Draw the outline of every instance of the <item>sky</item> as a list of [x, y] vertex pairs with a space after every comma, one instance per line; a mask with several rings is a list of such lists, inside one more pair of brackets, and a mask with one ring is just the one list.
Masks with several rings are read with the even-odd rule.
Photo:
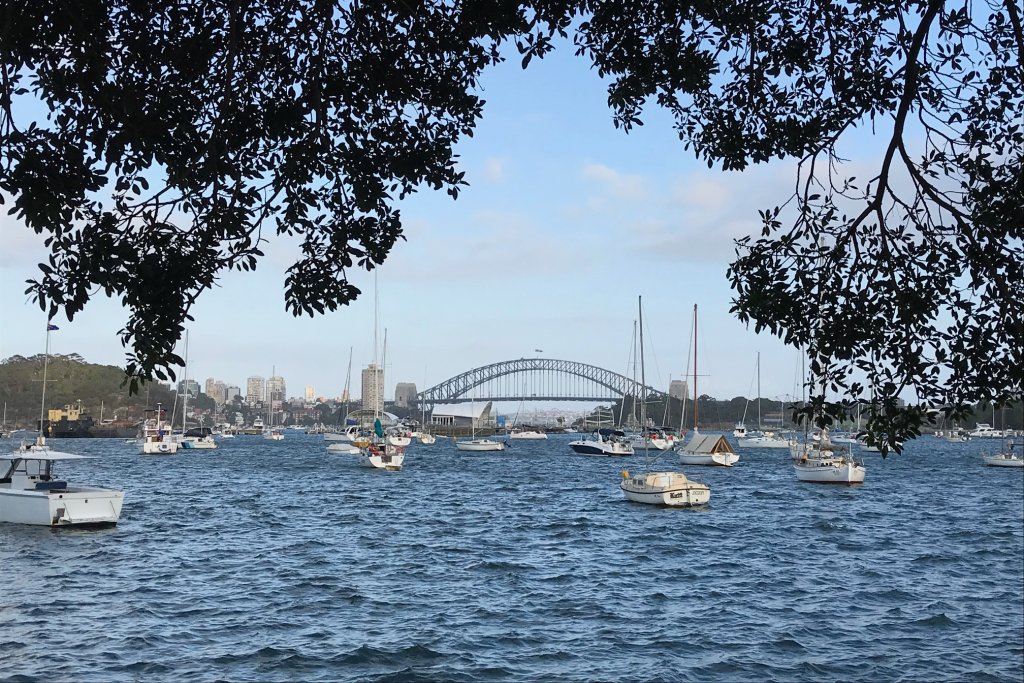
[[[627, 134], [613, 127], [604, 84], [588, 64], [564, 47], [523, 71], [515, 58], [483, 74], [484, 115], [473, 135], [455, 148], [469, 184], [456, 200], [429, 188], [400, 203], [407, 241], [400, 241], [377, 275], [381, 339], [387, 330], [386, 396], [391, 399], [397, 382], [413, 382], [420, 391], [474, 367], [526, 356], [580, 361], [628, 375], [638, 295], [644, 302], [647, 383], [661, 390], [687, 373], [694, 303], [698, 305], [699, 389], [719, 399], [753, 395], [756, 357], [761, 354], [761, 395], [768, 398], [796, 394], [800, 355], [768, 334], [757, 335], [728, 313], [734, 295], [725, 276], [736, 238], [760, 232], [757, 210], [780, 204], [793, 189], [795, 163], [778, 162], [737, 172], [709, 169], [679, 142], [668, 114], [652, 106], [643, 116], [644, 124]], [[284, 307], [284, 271], [299, 256], [297, 241], [273, 237], [255, 272], [227, 272], [191, 311], [188, 377], [203, 383], [210, 377], [244, 388], [247, 376], [284, 376], [289, 396], [299, 396], [310, 385], [318, 396], [338, 396], [344, 388], [350, 347], [353, 355], [352, 391], [359, 395], [359, 369], [373, 361], [373, 274], [353, 269], [349, 276], [365, 295], [346, 308], [314, 318], [294, 318]], [[22, 293], [45, 255], [42, 240], [8, 215], [0, 216], [0, 358], [41, 353], [45, 343], [45, 315]], [[126, 353], [117, 334], [128, 318], [119, 302], [98, 296], [71, 323], [59, 316], [50, 351], [79, 354], [88, 362], [123, 366]]]

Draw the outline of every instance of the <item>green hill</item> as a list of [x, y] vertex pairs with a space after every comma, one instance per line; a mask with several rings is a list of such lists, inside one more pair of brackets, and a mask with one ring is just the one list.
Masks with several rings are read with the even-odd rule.
[[[142, 419], [142, 410], [159, 402], [168, 407], [172, 405], [173, 393], [167, 386], [154, 383], [144, 386], [138, 395], [129, 396], [127, 385], [121, 385], [125, 378], [124, 370], [120, 367], [87, 363], [78, 354], [64, 355], [52, 354], [50, 358], [47, 373], [46, 410], [53, 409], [81, 401], [86, 412], [99, 422], [101, 410], [103, 419], [135, 420]], [[6, 422], [9, 427], [35, 428], [40, 415], [44, 355], [30, 357], [14, 356], [0, 361], [0, 404], [6, 404]]]

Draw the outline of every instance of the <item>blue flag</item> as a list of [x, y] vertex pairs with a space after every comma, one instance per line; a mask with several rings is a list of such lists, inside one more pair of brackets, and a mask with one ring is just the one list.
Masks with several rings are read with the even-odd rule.
[[48, 324], [47, 331], [52, 331], [59, 330], [58, 326], [52, 324]]

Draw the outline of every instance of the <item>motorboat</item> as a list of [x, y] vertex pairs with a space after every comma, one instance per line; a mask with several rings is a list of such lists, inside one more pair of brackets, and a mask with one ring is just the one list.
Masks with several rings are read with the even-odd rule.
[[518, 429], [511, 431], [508, 435], [510, 439], [519, 440], [546, 440], [548, 437], [546, 433], [538, 430], [530, 429]]
[[679, 443], [680, 439], [678, 432], [674, 429], [667, 427], [651, 427], [646, 430], [631, 434], [630, 437], [630, 442], [634, 449], [647, 447], [655, 450], [664, 451], [672, 449]]
[[350, 425], [341, 432], [324, 432], [323, 435], [324, 439], [328, 441], [346, 441], [350, 442], [355, 440], [359, 436], [360, 430], [360, 425]]
[[485, 438], [480, 439], [460, 440], [455, 441], [456, 448], [461, 451], [481, 452], [484, 451], [501, 451], [505, 450], [505, 443]]
[[634, 448], [626, 438], [625, 433], [620, 430], [605, 428], [599, 428], [588, 438], [570, 442], [569, 446], [575, 453], [588, 455], [607, 456], [628, 456], [634, 454]]
[[217, 449], [218, 445], [214, 437], [211, 429], [206, 427], [188, 429], [184, 434], [175, 436], [181, 448], [188, 449]]
[[267, 440], [278, 441], [284, 440], [284, 434], [282, 429], [278, 428], [265, 428], [262, 434], [263, 438]]
[[41, 435], [33, 445], [25, 443], [15, 452], [0, 456], [0, 522], [6, 522], [57, 527], [68, 526], [111, 526], [118, 522], [122, 508], [124, 492], [113, 489], [70, 483], [55, 476], [55, 463], [87, 459], [91, 457], [52, 450]]
[[675, 471], [646, 472], [638, 475], [632, 475], [624, 469], [620, 487], [626, 499], [631, 501], [645, 504], [678, 507], [693, 507], [708, 504], [711, 494], [708, 485], [690, 480], [684, 473]]
[[735, 438], [739, 439], [746, 438], [748, 434], [746, 427], [743, 421], [735, 423], [734, 429], [732, 433]]
[[412, 440], [411, 431], [401, 428], [393, 428], [387, 431], [386, 437], [385, 437], [390, 445], [395, 446], [405, 447], [410, 445]]
[[847, 449], [837, 449], [828, 438], [827, 432], [823, 432], [821, 438], [816, 441], [809, 439], [803, 443], [794, 442], [791, 446], [794, 467], [798, 480], [803, 482], [848, 485], [864, 483], [866, 470], [863, 464], [855, 461]]
[[732, 467], [739, 459], [726, 437], [721, 434], [705, 434], [695, 433], [690, 441], [678, 449], [681, 464], [692, 465], [719, 466]]
[[433, 445], [436, 441], [436, 437], [432, 434], [421, 430], [418, 434], [418, 440], [423, 444], [428, 445]]
[[172, 436], [170, 425], [164, 422], [162, 405], [158, 403], [156, 410], [144, 410], [144, 418], [141, 424], [139, 437], [137, 442], [140, 454], [151, 455], [171, 455], [177, 452], [179, 444]]
[[978, 423], [975, 429], [969, 432], [969, 436], [972, 438], [1003, 438], [1004, 434], [1003, 431], [995, 429], [988, 423]]

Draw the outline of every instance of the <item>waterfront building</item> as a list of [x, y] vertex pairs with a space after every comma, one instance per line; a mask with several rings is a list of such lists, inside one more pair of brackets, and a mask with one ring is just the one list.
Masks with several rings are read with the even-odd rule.
[[383, 412], [384, 406], [384, 390], [383, 381], [384, 377], [383, 368], [372, 363], [362, 370], [361, 376], [362, 408], [365, 410]]
[[395, 406], [400, 407], [408, 407], [416, 403], [417, 393], [417, 389], [415, 383], [403, 383], [396, 384], [395, 397]]
[[496, 423], [496, 418], [491, 401], [478, 402], [442, 405], [435, 406], [431, 413], [429, 422], [436, 425], [457, 426], [465, 427], [474, 426], [478, 428], [493, 427]]

